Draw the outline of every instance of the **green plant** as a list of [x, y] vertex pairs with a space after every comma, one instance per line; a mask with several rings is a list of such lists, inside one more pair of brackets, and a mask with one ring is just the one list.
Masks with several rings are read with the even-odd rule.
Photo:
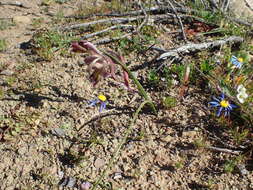
[[70, 34], [65, 34], [57, 31], [51, 30], [43, 30], [38, 32], [33, 36], [34, 50], [39, 57], [45, 60], [52, 60], [56, 53], [56, 52], [60, 51], [60, 52], [67, 48], [70, 42], [74, 39], [76, 39]]
[[0, 19], [0, 30], [5, 30], [11, 27], [12, 26], [14, 26], [14, 23], [13, 22], [8, 20], [4, 20]]
[[7, 43], [5, 39], [0, 39], [0, 52], [5, 51], [7, 48]]
[[177, 99], [174, 97], [170, 96], [166, 96], [163, 100], [163, 103], [164, 107], [169, 108], [175, 107], [177, 104]]
[[176, 169], [180, 169], [184, 167], [184, 161], [179, 161], [174, 164], [174, 165]]
[[237, 128], [233, 129], [231, 131], [232, 136], [237, 144], [239, 145], [246, 139], [249, 134], [249, 130], [247, 129], [240, 131], [239, 132]]
[[201, 71], [205, 74], [210, 74], [210, 70], [211, 72], [214, 67], [212, 64], [210, 64], [209, 60], [203, 60], [203, 61], [200, 65], [200, 67]]
[[17, 78], [13, 76], [8, 76], [10, 77], [7, 77], [5, 81], [8, 86], [11, 86], [16, 82]]
[[157, 71], [153, 69], [148, 72], [147, 80], [148, 78], [148, 83], [151, 85], [157, 86], [159, 84], [160, 78], [157, 72], [155, 72]]
[[2, 99], [3, 98], [5, 93], [3, 88], [1, 86], [0, 89], [0, 99]]
[[195, 140], [193, 144], [198, 148], [203, 148], [207, 146], [204, 138], [200, 138], [200, 139]]
[[237, 157], [236, 159], [229, 160], [225, 162], [224, 167], [224, 171], [228, 173], [232, 173], [235, 169], [235, 168], [238, 163]]

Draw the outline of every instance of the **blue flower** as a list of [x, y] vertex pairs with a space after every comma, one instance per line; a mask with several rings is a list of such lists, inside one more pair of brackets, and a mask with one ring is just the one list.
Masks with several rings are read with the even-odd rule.
[[213, 107], [217, 107], [218, 109], [217, 114], [217, 116], [218, 118], [221, 114], [223, 110], [224, 112], [224, 116], [228, 116], [233, 109], [234, 108], [238, 107], [237, 106], [233, 104], [229, 103], [230, 102], [225, 99], [225, 95], [222, 93], [220, 97], [216, 98], [217, 97], [213, 97], [214, 101], [209, 102], [210, 106]]
[[107, 99], [104, 95], [100, 94], [97, 98], [97, 99], [90, 101], [89, 107], [90, 106], [94, 106], [99, 103], [100, 103], [100, 107], [99, 112], [102, 112], [105, 108], [106, 110]]
[[241, 68], [243, 63], [243, 59], [241, 58], [237, 58], [237, 57], [233, 55], [230, 60], [230, 61], [234, 66], [235, 64], [235, 67], [240, 69]]

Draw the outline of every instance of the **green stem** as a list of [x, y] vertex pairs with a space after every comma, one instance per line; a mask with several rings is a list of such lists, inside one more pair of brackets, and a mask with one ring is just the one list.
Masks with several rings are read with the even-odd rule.
[[123, 138], [119, 144], [118, 145], [109, 162], [107, 166], [102, 173], [98, 179], [93, 185], [91, 190], [95, 190], [97, 187], [101, 182], [104, 178], [106, 174], [106, 173], [112, 166], [115, 160], [118, 156], [122, 147], [126, 141], [130, 133], [132, 132], [133, 126], [135, 123], [139, 114], [139, 113], [144, 106], [146, 104], [150, 102], [146, 100], [147, 101], [142, 102], [141, 104], [136, 111], [134, 115], [128, 128], [125, 133]]
[[150, 106], [153, 112], [153, 113], [157, 114], [157, 111], [154, 104], [151, 99], [146, 92], [140, 83], [137, 79], [125, 64], [123, 63], [118, 59], [107, 52], [104, 51], [103, 53], [107, 56], [111, 58], [116, 64], [120, 65], [123, 69], [124, 70], [125, 70], [136, 85], [141, 96], [143, 96], [148, 102], [148, 103]]

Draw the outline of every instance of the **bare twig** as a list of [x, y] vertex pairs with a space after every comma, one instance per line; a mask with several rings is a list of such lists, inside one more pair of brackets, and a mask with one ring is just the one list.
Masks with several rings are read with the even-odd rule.
[[108, 43], [122, 39], [132, 35], [133, 34], [129, 33], [122, 36], [113, 38], [105, 38], [96, 42], [93, 43], [96, 45], [107, 44]]
[[224, 10], [223, 8], [224, 12], [227, 12], [230, 4], [230, 0], [227, 0], [226, 4], [224, 4]]
[[250, 23], [244, 20], [237, 18], [232, 18], [228, 16], [225, 16], [225, 18], [233, 22], [247, 26], [253, 28], [253, 23]]
[[81, 39], [86, 39], [102, 34], [115, 29], [125, 28], [127, 29], [131, 29], [135, 28], [131, 25], [116, 25], [109, 27], [103, 30], [89, 34], [85, 35], [86, 36], [81, 37]]
[[224, 148], [220, 148], [211, 146], [209, 146], [205, 148], [208, 148], [210, 150], [221, 152], [233, 154], [238, 155], [241, 153], [242, 153], [242, 151], [238, 151]]
[[157, 73], [162, 67], [164, 67], [166, 65], [168, 67], [174, 62], [175, 58], [176, 57], [172, 58], [173, 59], [169, 61], [171, 62], [167, 63], [165, 62], [159, 66], [156, 70]]
[[166, 1], [168, 2], [174, 13], [179, 22], [181, 28], [184, 41], [187, 42], [187, 40], [184, 29], [183, 24], [181, 19], [178, 15], [176, 10], [172, 3], [171, 4], [170, 0]]
[[250, 0], [244, 0], [245, 3], [248, 8], [252, 11], [253, 11], [253, 5], [252, 0], [250, 4]]
[[213, 0], [209, 0], [209, 1], [210, 4], [213, 8], [218, 9], [218, 7], [217, 3]]
[[141, 24], [137, 27], [137, 33], [139, 33], [142, 27], [146, 24], [147, 24], [149, 17], [146, 11], [143, 7], [141, 1], [138, 1], [139, 5], [141, 8], [141, 9], [143, 12], [145, 16], [145, 18]]
[[78, 24], [76, 24], [69, 26], [64, 27], [63, 30], [69, 30], [81, 28], [85, 28], [96, 24], [103, 24], [107, 23], [116, 24], [126, 23], [135, 21], [139, 19], [143, 19], [145, 17], [143, 16], [139, 16], [139, 17], [121, 18], [115, 18], [103, 19], [90, 22]]
[[[71, 18], [80, 19], [84, 19], [93, 17], [98, 16], [116, 17], [131, 16], [136, 16], [144, 14], [144, 10], [147, 14], [161, 14], [170, 12], [174, 11], [172, 9], [165, 6], [155, 6], [153, 7], [147, 8], [140, 10], [132, 11], [121, 13], [113, 13], [103, 14], [99, 13], [97, 14], [93, 14], [82, 16], [67, 16], [64, 18]], [[190, 13], [191, 11], [191, 9], [181, 8], [177, 7], [175, 8], [177, 12], [186, 13]]]
[[182, 46], [175, 49], [173, 49], [161, 54], [156, 60], [158, 61], [162, 60], [167, 59], [170, 57], [179, 57], [180, 54], [182, 54], [199, 51], [205, 49], [216, 47], [223, 45], [227, 43], [238, 43], [243, 42], [243, 38], [242, 37], [234, 36], [230, 36], [230, 37], [223, 39], [207, 42], [196, 44], [192, 43], [185, 45]]

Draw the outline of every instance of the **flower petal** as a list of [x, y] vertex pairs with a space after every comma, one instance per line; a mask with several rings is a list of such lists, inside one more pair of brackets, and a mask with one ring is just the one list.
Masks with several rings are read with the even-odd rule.
[[220, 117], [221, 113], [223, 109], [223, 107], [220, 107], [218, 111], [217, 112], [217, 117]]
[[219, 102], [213, 101], [208, 103], [212, 106], [210, 107], [215, 107], [220, 106]]
[[102, 53], [97, 49], [95, 45], [87, 41], [83, 40], [82, 39], [79, 43], [79, 45], [86, 49], [88, 51], [93, 55], [98, 55], [96, 54], [102, 55]]
[[101, 103], [100, 107], [99, 112], [102, 112], [105, 108], [106, 110], [106, 102], [101, 102]]
[[72, 51], [82, 53], [86, 52], [86, 49], [81, 46], [80, 45], [78, 42], [75, 41], [71, 43]]
[[96, 98], [95, 100], [91, 100], [89, 104], [89, 106], [95, 106], [98, 102], [98, 100]]

